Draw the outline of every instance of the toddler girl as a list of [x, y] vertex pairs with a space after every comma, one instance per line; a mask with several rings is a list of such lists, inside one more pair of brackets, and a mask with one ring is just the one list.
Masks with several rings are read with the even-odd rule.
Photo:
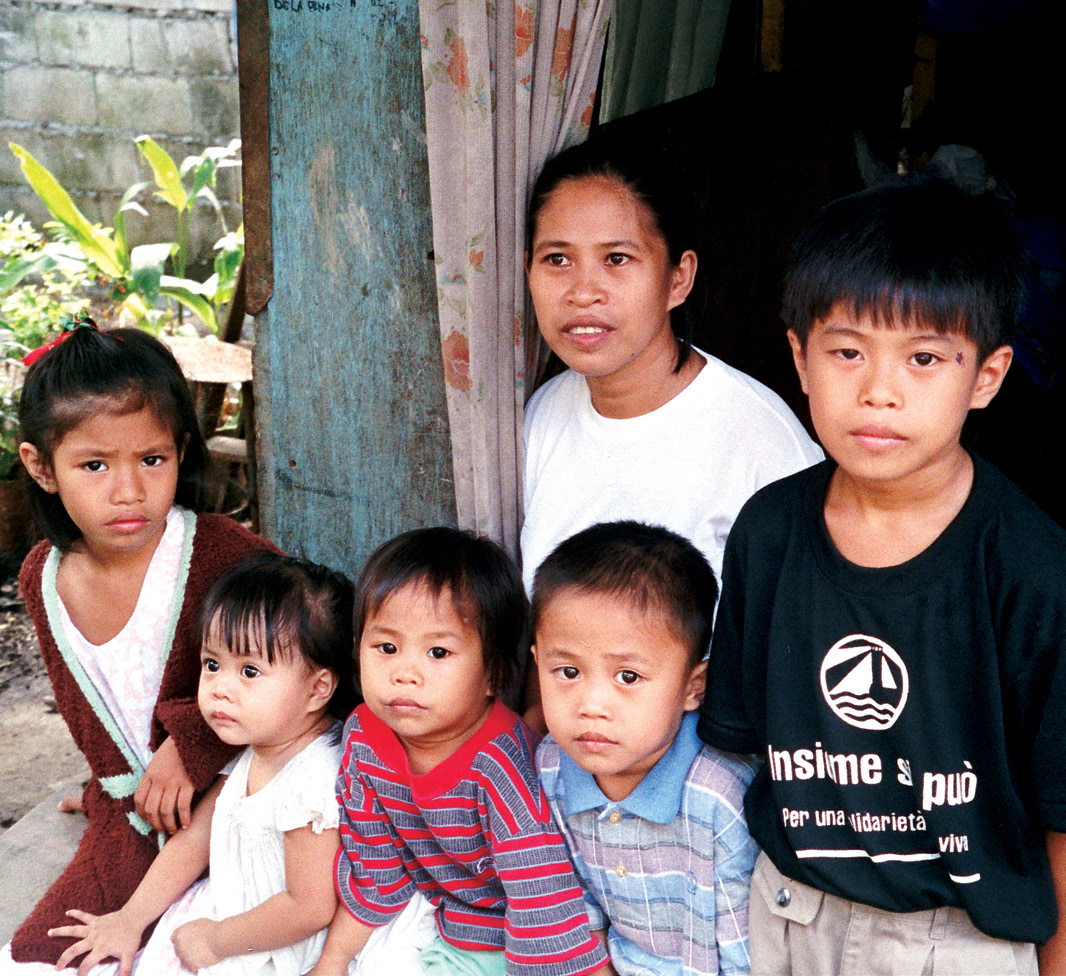
[[47, 539], [30, 552], [19, 575], [22, 592], [35, 626], [58, 707], [93, 774], [81, 798], [67, 803], [85, 811], [89, 823], [74, 859], [0, 953], [0, 971], [19, 963], [55, 963], [69, 942], [47, 935], [75, 905], [99, 914], [116, 909], [128, 899], [160, 848], [158, 831], [189, 823], [193, 794], [206, 790], [234, 751], [208, 729], [196, 707], [200, 607], [210, 586], [233, 563], [268, 544], [222, 516], [196, 513], [207, 456], [188, 387], [174, 358], [160, 342], [137, 330], [99, 331], [83, 320], [36, 360], [28, 372], [20, 399], [21, 456], [29, 473], [35, 513]]
[[515, 565], [497, 545], [456, 529], [436, 528], [404, 533], [373, 553], [357, 583], [355, 624], [361, 686], [365, 701], [347, 722], [338, 791], [342, 810], [336, 878], [341, 901], [315, 974], [343, 974], [358, 951], [357, 974], [468, 973], [552, 976], [597, 972], [607, 959], [601, 944], [593, 937], [561, 836], [553, 826], [532, 761], [538, 737], [498, 699], [513, 682], [526, 627], [527, 605]]
[[[67, 913], [79, 922], [56, 927], [55, 934], [79, 939], [59, 958], [60, 967], [85, 954], [83, 969], [111, 955], [119, 959], [119, 975], [163, 976], [191, 971], [221, 976], [299, 976], [315, 963], [336, 905], [331, 874], [337, 847], [337, 806], [333, 787], [340, 755], [340, 721], [355, 703], [352, 681], [352, 584], [342, 576], [309, 562], [265, 553], [244, 562], [221, 579], [205, 601], [199, 701], [203, 717], [225, 743], [248, 746], [196, 808], [189, 828], [172, 836], [127, 904], [115, 913], [100, 917], [75, 909]], [[146, 927], [171, 905], [135, 963], [134, 957]], [[210, 863], [210, 878], [189, 887]]]

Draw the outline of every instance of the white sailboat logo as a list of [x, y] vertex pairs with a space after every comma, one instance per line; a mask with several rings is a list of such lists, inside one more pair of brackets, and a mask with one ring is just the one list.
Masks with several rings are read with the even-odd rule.
[[905, 705], [909, 690], [909, 676], [903, 661], [892, 647], [883, 641], [864, 635], [849, 635], [832, 646], [822, 661], [820, 677], [822, 691], [829, 706], [836, 715], [851, 726], [864, 729], [885, 730], [894, 724]]

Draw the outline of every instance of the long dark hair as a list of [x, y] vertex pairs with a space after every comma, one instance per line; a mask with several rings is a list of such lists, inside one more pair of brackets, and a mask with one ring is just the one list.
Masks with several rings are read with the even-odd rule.
[[[19, 402], [20, 441], [34, 445], [44, 463], [51, 466], [54, 449], [68, 432], [89, 417], [103, 411], [126, 413], [150, 407], [173, 434], [176, 447], [183, 454], [179, 466], [175, 503], [196, 511], [200, 508], [208, 457], [189, 387], [172, 353], [156, 339], [137, 329], [98, 330], [81, 326], [31, 366], [25, 378]], [[82, 536], [57, 494], [46, 491], [29, 478], [30, 497], [38, 524], [49, 540], [61, 550], [67, 550]]]

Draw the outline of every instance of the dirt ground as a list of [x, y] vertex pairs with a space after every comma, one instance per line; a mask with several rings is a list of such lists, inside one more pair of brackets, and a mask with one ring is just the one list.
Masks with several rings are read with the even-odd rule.
[[52, 691], [41, 660], [33, 628], [18, 597], [14, 575], [17, 570], [17, 560], [4, 554], [0, 559], [0, 721], [0, 834], [70, 777], [88, 776], [87, 764], [74, 745], [63, 721], [57, 713]]

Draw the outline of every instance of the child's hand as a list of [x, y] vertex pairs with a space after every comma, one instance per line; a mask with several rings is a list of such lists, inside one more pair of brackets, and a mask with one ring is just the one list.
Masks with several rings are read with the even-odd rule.
[[172, 738], [168, 737], [160, 745], [149, 764], [134, 796], [136, 810], [156, 831], [164, 830], [171, 835], [180, 828], [188, 826], [191, 821], [191, 805], [195, 788], [184, 767]]
[[196, 973], [202, 968], [215, 964], [225, 957], [216, 953], [212, 943], [212, 937], [218, 923], [206, 918], [200, 918], [178, 927], [173, 933], [171, 938], [178, 957], [186, 969]]
[[139, 948], [142, 930], [120, 911], [99, 917], [77, 909], [71, 909], [65, 913], [80, 923], [56, 927], [47, 931], [50, 937], [72, 937], [80, 940], [67, 948], [58, 959], [56, 966], [58, 971], [72, 963], [77, 957], [87, 953], [78, 968], [78, 976], [86, 976], [93, 967], [104, 959], [113, 957], [119, 960], [118, 976], [130, 976], [135, 955]]

